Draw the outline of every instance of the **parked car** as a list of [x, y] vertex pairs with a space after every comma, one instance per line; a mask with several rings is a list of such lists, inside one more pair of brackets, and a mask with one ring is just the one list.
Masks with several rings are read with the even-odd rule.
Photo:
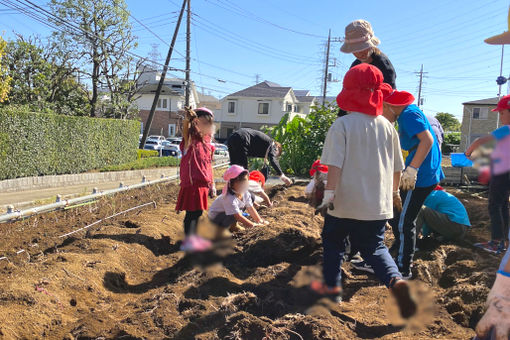
[[148, 139], [145, 144], [144, 147], [145, 150], [154, 150], [158, 151], [162, 149], [163, 147], [162, 143], [158, 140], [154, 140]]
[[182, 158], [182, 154], [178, 146], [169, 142], [170, 141], [166, 141], [161, 145], [163, 146], [162, 151], [162, 156], [170, 156], [178, 158]]
[[218, 155], [227, 156], [229, 155], [228, 148], [226, 145], [218, 143], [213, 143], [213, 144], [215, 147], [215, 154]]
[[178, 145], [181, 143], [182, 139], [182, 137], [169, 137], [168, 139], [167, 137], [167, 142], [168, 140], [171, 144]]
[[158, 135], [151, 135], [147, 138], [153, 140], [158, 140], [162, 142], [166, 140], [164, 136]]

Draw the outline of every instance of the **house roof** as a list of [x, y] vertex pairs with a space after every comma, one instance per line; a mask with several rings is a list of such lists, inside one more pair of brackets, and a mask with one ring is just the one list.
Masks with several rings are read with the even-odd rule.
[[215, 97], [211, 95], [206, 95], [199, 93], [198, 92], [198, 96], [199, 102], [219, 102], [219, 100]]
[[299, 102], [312, 102], [317, 98], [314, 96], [300, 96], [296, 95], [296, 99], [297, 98]]
[[310, 96], [310, 90], [294, 90], [294, 93], [296, 96], [297, 97]]
[[497, 105], [498, 101], [499, 101], [498, 97], [492, 97], [494, 98], [490, 98], [478, 100], [468, 102], [464, 102], [463, 105], [467, 105], [465, 104], [472, 105], [472, 104], [479, 105]]
[[286, 96], [291, 89], [291, 87], [282, 87], [278, 84], [268, 81], [263, 82], [255, 85], [229, 95], [229, 96], [250, 97], [261, 97], [282, 98]]

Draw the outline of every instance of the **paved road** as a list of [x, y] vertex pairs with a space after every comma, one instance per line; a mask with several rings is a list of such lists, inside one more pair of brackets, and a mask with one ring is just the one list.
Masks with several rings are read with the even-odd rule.
[[[65, 198], [70, 198], [84, 195], [92, 193], [93, 188], [96, 187], [100, 190], [105, 190], [119, 187], [120, 182], [104, 182], [102, 183], [92, 183], [80, 185], [51, 188], [14, 192], [4, 193], [0, 194], [0, 214], [4, 213], [8, 205], [12, 204], [16, 208], [23, 208], [51, 203], [56, 199], [56, 195], [60, 194]], [[161, 168], [167, 177], [177, 174], [177, 168]], [[122, 182], [126, 185], [140, 183], [141, 179], [135, 180], [126, 180]], [[154, 175], [146, 177], [149, 180], [159, 179], [159, 176]]]

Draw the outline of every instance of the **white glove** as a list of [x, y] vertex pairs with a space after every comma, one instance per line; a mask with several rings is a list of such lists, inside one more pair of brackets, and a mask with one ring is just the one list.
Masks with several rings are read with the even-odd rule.
[[317, 208], [316, 210], [320, 210], [324, 208], [330, 208], [330, 205], [332, 205], [335, 198], [335, 195], [334, 190], [325, 190], [324, 192], [324, 196], [322, 202]]
[[288, 186], [292, 184], [292, 181], [286, 176], [284, 175], [286, 174], [282, 174], [280, 177], [280, 179], [284, 182], [286, 186]]
[[210, 198], [215, 198], [217, 195], [217, 190], [215, 186], [216, 185], [214, 185], [210, 188], [209, 193]]
[[476, 327], [476, 332], [478, 337], [483, 338], [487, 337], [492, 328], [496, 339], [501, 340], [507, 340], [510, 334], [510, 277], [499, 274], [497, 274], [495, 282], [489, 294], [487, 301], [487, 311]]
[[416, 184], [417, 178], [418, 169], [415, 168], [411, 166], [407, 166], [402, 175], [400, 186], [402, 190], [407, 191], [412, 190], [414, 189]]

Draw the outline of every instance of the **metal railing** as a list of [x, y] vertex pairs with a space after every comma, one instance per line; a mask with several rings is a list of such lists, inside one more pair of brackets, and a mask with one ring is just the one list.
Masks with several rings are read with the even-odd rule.
[[[33, 216], [39, 214], [67, 208], [75, 206], [107, 196], [112, 195], [134, 189], [142, 188], [146, 186], [150, 185], [178, 180], [180, 176], [179, 174], [167, 177], [162, 177], [158, 179], [150, 181], [146, 180], [144, 175], [141, 183], [130, 185], [124, 185], [121, 181], [119, 188], [107, 190], [100, 192], [95, 192], [89, 195], [74, 198], [65, 200], [60, 199], [57, 195], [57, 202], [27, 209], [15, 211], [11, 206], [6, 214], [0, 215], [0, 223], [6, 223]], [[214, 169], [225, 167], [230, 163], [224, 159], [220, 159], [221, 163], [213, 166]]]

